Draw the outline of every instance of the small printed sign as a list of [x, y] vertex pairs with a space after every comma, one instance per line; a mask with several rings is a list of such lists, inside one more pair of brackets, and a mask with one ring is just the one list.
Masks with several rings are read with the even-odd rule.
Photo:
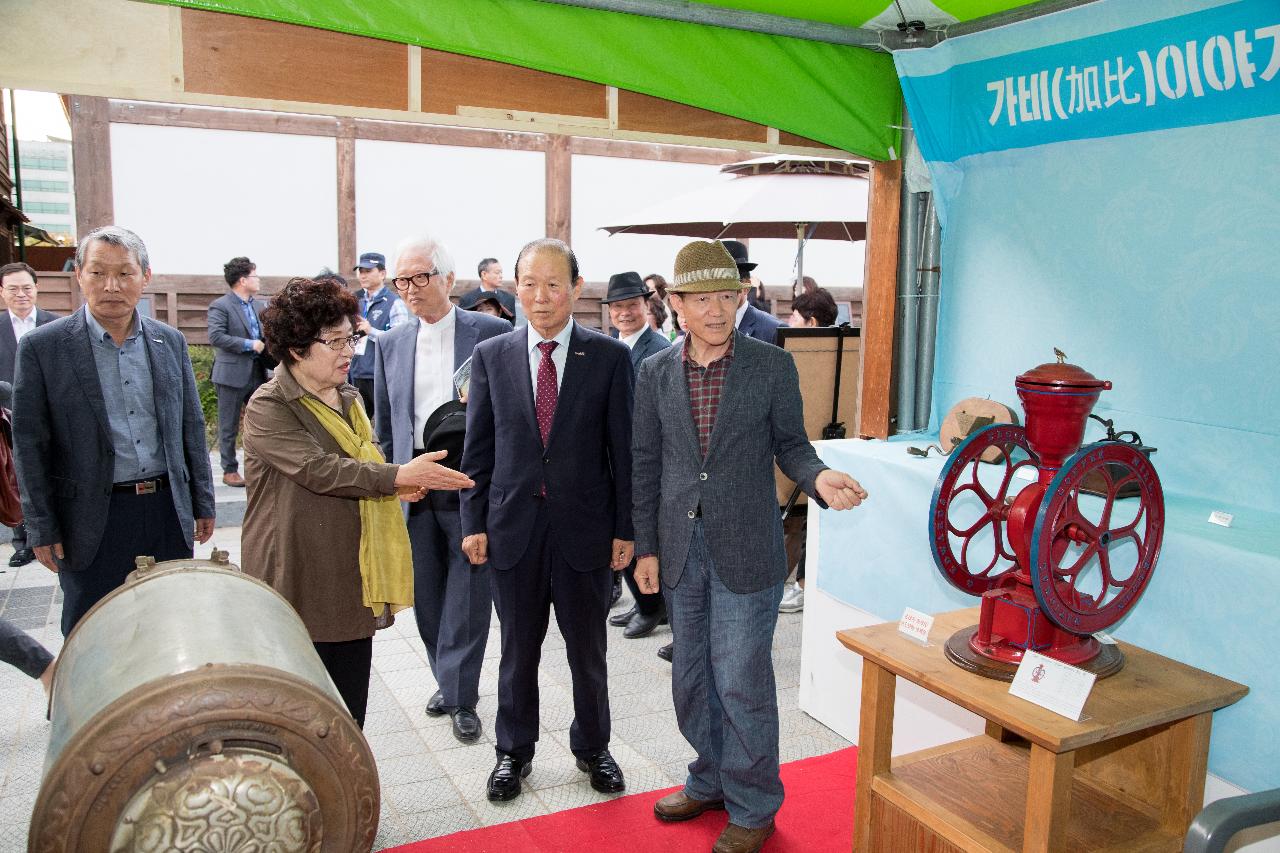
[[1021, 479], [1033, 482], [1038, 479], [1038, 469], [1033, 465], [1023, 465], [1015, 470], [1014, 476]]
[[1116, 640], [1110, 635], [1103, 631], [1098, 631], [1093, 633], [1093, 638], [1103, 645], [1116, 645]]
[[1010, 693], [1070, 719], [1078, 721], [1096, 679], [1096, 675], [1032, 651], [1026, 651], [1009, 689]]
[[914, 640], [927, 644], [934, 618], [929, 615], [908, 607], [905, 609], [898, 628], [899, 632]]
[[1233, 520], [1233, 514], [1218, 511], [1212, 511], [1208, 519], [1209, 523], [1215, 524], [1224, 527], [1230, 527]]

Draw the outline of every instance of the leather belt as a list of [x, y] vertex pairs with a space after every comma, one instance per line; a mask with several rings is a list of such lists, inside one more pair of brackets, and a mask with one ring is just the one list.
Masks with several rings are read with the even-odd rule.
[[160, 477], [142, 480], [114, 483], [112, 487], [112, 492], [119, 492], [132, 493], [136, 495], [145, 495], [169, 488], [169, 480], [168, 475], [161, 475]]

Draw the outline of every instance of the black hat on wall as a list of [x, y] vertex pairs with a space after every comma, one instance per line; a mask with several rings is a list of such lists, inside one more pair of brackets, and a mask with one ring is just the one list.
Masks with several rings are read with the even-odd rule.
[[606, 296], [600, 300], [605, 304], [637, 297], [647, 297], [649, 292], [639, 274], [633, 271], [616, 274], [610, 277]]
[[749, 261], [747, 248], [743, 243], [733, 240], [720, 241], [733, 258], [737, 266], [740, 273], [746, 273], [755, 269], [758, 265]]

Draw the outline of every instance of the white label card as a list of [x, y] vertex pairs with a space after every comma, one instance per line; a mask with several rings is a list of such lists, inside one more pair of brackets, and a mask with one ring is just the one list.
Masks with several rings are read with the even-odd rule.
[[1218, 525], [1229, 528], [1232, 524], [1233, 518], [1232, 514], [1219, 511], [1212, 511], [1208, 519], [1209, 523]]
[[1116, 640], [1107, 633], [1103, 631], [1097, 631], [1091, 636], [1101, 644], [1110, 645], [1116, 645]]
[[928, 643], [928, 636], [935, 618], [929, 615], [909, 607], [905, 609], [898, 628], [899, 632], [910, 638], [926, 644]]
[[1026, 651], [1009, 690], [1010, 694], [1024, 699], [1077, 722], [1096, 679], [1096, 674], [1064, 663], [1032, 651]]

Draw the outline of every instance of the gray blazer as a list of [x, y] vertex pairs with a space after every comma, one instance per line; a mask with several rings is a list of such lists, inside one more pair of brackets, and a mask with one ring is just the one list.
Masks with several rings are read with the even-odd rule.
[[[13, 331], [12, 323], [6, 310], [0, 309], [0, 381], [14, 382], [15, 375], [16, 351], [18, 342]], [[36, 327], [42, 326], [59, 318], [57, 314], [36, 308]]]
[[[84, 570], [96, 556], [105, 528], [114, 472], [113, 450], [106, 407], [87, 328], [84, 307], [74, 313], [31, 331], [19, 342], [15, 386], [14, 453], [30, 547], [63, 543], [67, 570]], [[193, 546], [194, 518], [214, 518], [215, 510], [211, 468], [205, 441], [205, 424], [185, 339], [177, 329], [142, 316], [141, 323], [153, 381], [153, 395], [174, 506], [189, 547]], [[135, 555], [120, 555], [131, 562]]]
[[636, 555], [657, 554], [663, 583], [670, 588], [680, 583], [698, 507], [718, 577], [732, 592], [746, 594], [783, 582], [788, 573], [774, 479], [774, 461], [822, 507], [813, 484], [824, 466], [805, 434], [797, 371], [790, 353], [737, 332], [734, 341], [734, 352], [705, 459], [701, 455], [693, 420], [683, 360], [686, 338], [642, 362], [636, 384], [633, 423], [633, 509]]
[[[211, 378], [214, 383], [234, 388], [243, 388], [252, 385], [257, 354], [251, 351], [245, 352], [243, 347], [245, 340], [253, 340], [242, 310], [240, 301], [234, 293], [228, 292], [213, 302], [208, 309], [208, 334], [210, 345], [215, 348], [214, 361]], [[264, 309], [261, 303], [254, 299], [253, 306], [259, 317]]]
[[638, 371], [641, 362], [650, 356], [655, 354], [670, 346], [670, 342], [664, 337], [647, 326], [646, 330], [631, 350], [631, 357], [633, 368]]
[[[385, 460], [390, 463], [403, 464], [412, 459], [414, 447], [414, 391], [418, 322], [409, 322], [391, 328], [381, 335], [374, 350], [374, 426]], [[505, 320], [481, 313], [455, 309], [454, 351], [452, 369], [456, 371], [471, 357], [475, 347], [479, 342], [513, 330], [511, 324]]]

